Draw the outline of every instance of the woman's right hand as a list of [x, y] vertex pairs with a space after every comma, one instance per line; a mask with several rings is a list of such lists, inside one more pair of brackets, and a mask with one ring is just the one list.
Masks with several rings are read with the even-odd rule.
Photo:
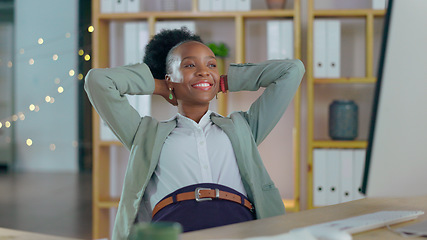
[[[154, 79], [155, 81], [155, 89], [153, 93], [154, 94], [162, 96], [167, 101], [171, 104], [175, 106], [177, 106], [178, 105], [176, 97], [173, 91], [171, 93], [170, 91], [168, 88], [166, 81], [167, 80], [161, 79]], [[170, 94], [172, 94], [173, 98], [171, 100], [169, 97]]]

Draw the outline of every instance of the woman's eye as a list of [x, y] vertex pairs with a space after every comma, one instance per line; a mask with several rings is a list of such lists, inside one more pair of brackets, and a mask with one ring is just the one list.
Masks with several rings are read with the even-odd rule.
[[195, 65], [193, 64], [187, 64], [183, 67], [195, 67]]
[[214, 68], [218, 65], [214, 64], [209, 64], [208, 66], [212, 68]]

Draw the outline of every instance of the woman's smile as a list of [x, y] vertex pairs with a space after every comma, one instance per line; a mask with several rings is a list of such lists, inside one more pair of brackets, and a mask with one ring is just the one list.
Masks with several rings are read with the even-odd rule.
[[199, 89], [205, 91], [209, 91], [212, 87], [214, 85], [208, 82], [200, 81], [202, 82], [199, 82], [195, 84], [192, 85], [193, 88]]

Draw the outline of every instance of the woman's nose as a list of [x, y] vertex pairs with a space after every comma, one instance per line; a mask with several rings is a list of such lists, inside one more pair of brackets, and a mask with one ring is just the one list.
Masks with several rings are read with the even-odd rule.
[[200, 76], [209, 76], [210, 74], [208, 67], [204, 66], [202, 66], [198, 68], [198, 70], [197, 74]]

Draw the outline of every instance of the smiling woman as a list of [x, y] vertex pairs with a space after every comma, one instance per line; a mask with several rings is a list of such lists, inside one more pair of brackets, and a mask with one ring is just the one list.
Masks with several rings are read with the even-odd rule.
[[220, 78], [216, 64], [216, 58], [212, 51], [205, 45], [199, 42], [193, 41], [189, 41], [179, 45], [168, 54], [172, 56], [173, 61], [168, 62], [171, 71], [167, 73], [166, 80], [168, 87], [176, 97], [178, 105], [178, 109], [179, 113], [193, 120], [198, 123], [203, 115], [208, 111], [210, 102], [219, 91], [219, 84]]
[[[277, 60], [258, 63], [230, 64], [227, 76], [219, 76], [214, 53], [197, 37], [184, 29], [163, 31], [154, 37], [147, 46], [143, 63], [134, 65], [103, 69], [92, 69], [86, 77], [85, 88], [91, 102], [98, 113], [107, 123], [120, 140], [131, 152], [113, 232], [113, 239], [127, 239], [134, 223], [146, 221], [172, 221], [181, 223], [185, 232], [284, 214], [284, 208], [279, 192], [270, 178], [261, 160], [257, 147], [275, 126], [292, 100], [304, 74], [304, 66], [300, 60]], [[225, 117], [209, 110], [209, 103], [219, 91], [256, 91], [261, 88], [265, 88], [263, 94], [253, 103], [248, 111], [235, 112]], [[170, 103], [178, 107], [178, 114], [168, 121], [160, 122], [150, 116], [142, 117], [128, 103], [125, 94], [140, 95], [158, 94]]]

